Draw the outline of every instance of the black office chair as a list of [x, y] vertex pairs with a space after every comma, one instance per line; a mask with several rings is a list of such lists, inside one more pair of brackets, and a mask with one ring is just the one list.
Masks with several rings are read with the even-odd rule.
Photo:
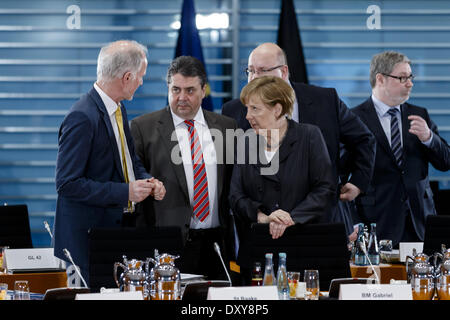
[[436, 252], [441, 252], [441, 246], [442, 244], [446, 245], [447, 249], [450, 248], [450, 216], [440, 215], [432, 215], [427, 217], [425, 227], [424, 243], [423, 252], [427, 254], [427, 255], [431, 255]]
[[110, 288], [117, 288], [113, 275], [113, 267], [115, 262], [123, 262], [123, 255], [126, 255], [128, 260], [135, 259], [145, 261], [147, 257], [154, 257], [154, 250], [158, 248], [159, 254], [168, 253], [174, 255], [181, 254], [182, 244], [182, 239], [181, 230], [177, 227], [154, 227], [152, 228], [131, 228], [109, 229], [104, 228], [92, 229], [89, 232], [89, 286], [92, 292], [98, 292], [101, 287]]
[[331, 280], [335, 278], [347, 278], [351, 277], [349, 261], [350, 256], [347, 246], [347, 237], [344, 224], [311, 224], [303, 225], [297, 224], [286, 229], [282, 237], [274, 240], [269, 233], [269, 224], [253, 224], [246, 241], [241, 243], [237, 262], [239, 266], [246, 285], [250, 284], [251, 276], [251, 272], [254, 262], [259, 261], [264, 265], [265, 263], [265, 253], [273, 252], [274, 268], [276, 274], [278, 263], [278, 252], [285, 252], [287, 255], [287, 267], [288, 271], [300, 271], [303, 279], [305, 269], [315, 269], [319, 270], [319, 278], [321, 290], [328, 290]]
[[0, 207], [0, 246], [8, 246], [11, 248], [33, 248], [29, 220], [27, 205], [5, 205]]
[[229, 287], [230, 283], [227, 281], [217, 280], [212, 281], [202, 281], [187, 283], [182, 297], [182, 301], [203, 301], [207, 299], [208, 291], [210, 287]]

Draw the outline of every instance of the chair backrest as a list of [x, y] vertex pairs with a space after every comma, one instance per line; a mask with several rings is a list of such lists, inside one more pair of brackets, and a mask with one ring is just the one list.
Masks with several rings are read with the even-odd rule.
[[424, 243], [423, 252], [427, 254], [427, 255], [431, 255], [435, 252], [441, 252], [441, 244], [445, 244], [447, 248], [450, 248], [450, 216], [442, 215], [431, 215], [427, 217], [425, 227]]
[[251, 272], [254, 262], [258, 261], [265, 265], [265, 253], [273, 252], [273, 259], [275, 274], [278, 266], [278, 252], [285, 252], [287, 256], [287, 271], [300, 271], [302, 281], [305, 269], [315, 269], [319, 270], [319, 278], [321, 290], [328, 290], [331, 280], [335, 278], [346, 278], [351, 277], [350, 264], [349, 266], [350, 253], [347, 247], [347, 237], [344, 224], [309, 224], [303, 225], [297, 224], [286, 229], [282, 237], [273, 240], [269, 232], [269, 228], [268, 224], [254, 224], [246, 241], [241, 244], [237, 263], [238, 262], [244, 280], [248, 285], [250, 282]]
[[5, 205], [0, 207], [0, 246], [8, 246], [11, 248], [33, 248], [32, 242], [27, 205]]
[[[181, 254], [182, 244], [181, 230], [177, 227], [154, 227], [150, 228], [123, 228], [115, 229], [105, 228], [91, 229], [89, 232], [89, 285], [91, 292], [95, 292], [99, 291], [101, 287], [110, 288], [117, 288], [113, 274], [114, 262], [123, 262], [123, 255], [127, 256], [127, 260], [136, 259], [145, 261], [147, 257], [154, 257], [154, 250], [157, 248], [160, 254], [165, 253], [176, 255]], [[119, 269], [118, 277], [123, 270]]]

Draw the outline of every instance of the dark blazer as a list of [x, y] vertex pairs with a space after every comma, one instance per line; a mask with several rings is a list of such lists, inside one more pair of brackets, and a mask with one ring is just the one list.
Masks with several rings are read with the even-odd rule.
[[[54, 227], [54, 246], [55, 256], [67, 260], [61, 249], [67, 248], [70, 252], [75, 263], [83, 269], [88, 267], [88, 229], [95, 227], [121, 226], [123, 208], [128, 206], [129, 188], [124, 179], [119, 152], [111, 123], [106, 108], [96, 90], [92, 88], [88, 93], [84, 95], [73, 105], [64, 119], [59, 130], [58, 151], [56, 167], [56, 188], [58, 194]], [[122, 103], [122, 110], [124, 129], [136, 179], [141, 179], [150, 177], [135, 154], [134, 143], [129, 129], [126, 111]]]
[[[371, 179], [374, 164], [375, 152], [375, 140], [372, 134], [361, 120], [351, 112], [338, 96], [336, 90], [332, 88], [325, 88], [299, 83], [291, 83], [297, 97], [299, 110], [299, 122], [311, 124], [318, 126], [324, 138], [332, 164], [332, 170], [335, 181], [338, 183], [341, 173], [340, 158], [340, 144], [346, 146], [353, 156], [352, 175], [349, 181], [361, 189], [362, 192], [366, 191]], [[246, 108], [238, 98], [228, 102], [223, 105], [222, 114], [229, 116], [236, 119], [240, 128], [246, 130], [251, 127], [246, 119]], [[338, 216], [336, 211], [331, 211], [326, 221], [341, 222], [343, 218]], [[337, 192], [334, 199], [334, 205], [337, 205], [339, 192]], [[344, 184], [348, 181], [341, 181]]]
[[243, 164], [239, 163], [235, 165], [232, 178], [230, 194], [230, 203], [233, 211], [240, 223], [238, 232], [241, 241], [245, 243], [245, 236], [251, 224], [257, 222], [257, 210], [259, 209], [267, 215], [279, 208], [290, 213], [294, 221], [302, 224], [313, 221], [318, 221], [331, 204], [336, 190], [336, 182], [333, 176], [331, 163], [322, 134], [316, 126], [305, 124], [299, 124], [294, 121], [288, 120], [288, 130], [278, 151], [271, 162], [279, 161], [278, 171], [274, 174], [262, 174], [261, 169], [268, 167], [264, 165], [265, 157], [258, 157], [258, 161], [249, 162], [249, 155], [261, 154], [255, 149], [255, 144], [247, 143], [245, 148], [246, 160]]
[[[375, 135], [377, 144], [375, 167], [372, 182], [366, 194], [359, 196], [356, 201], [360, 221], [367, 224], [373, 222], [377, 223], [377, 232], [379, 239], [392, 239], [394, 244], [398, 244], [403, 233], [405, 222], [405, 217], [410, 206], [413, 224], [419, 238], [423, 240], [426, 216], [436, 214], [433, 198], [433, 194], [429, 184], [428, 171], [429, 164], [442, 171], [447, 171], [450, 167], [449, 147], [446, 141], [440, 137], [436, 125], [432, 122], [426, 109], [407, 103], [401, 105], [402, 130], [404, 159], [402, 168], [397, 165], [385, 133], [381, 125], [371, 97], [363, 103], [352, 109]], [[409, 115], [417, 115], [423, 118], [433, 132], [433, 138], [429, 148], [422, 144], [416, 136], [408, 132], [410, 125]]]
[[[166, 190], [165, 198], [161, 201], [148, 198], [138, 206], [139, 215], [137, 221], [137, 226], [178, 226], [182, 230], [184, 242], [187, 238], [193, 211], [190, 203], [188, 189], [183, 164], [176, 164], [171, 161], [171, 153], [179, 145], [176, 136], [172, 137], [175, 130], [171, 113], [169, 107], [158, 111], [140, 116], [131, 121], [131, 131], [134, 138], [137, 152], [144, 165], [145, 169], [155, 177], [164, 183]], [[216, 151], [218, 157], [217, 174], [217, 184], [219, 207], [219, 217], [220, 225], [225, 236], [231, 237], [230, 224], [231, 217], [228, 204], [229, 184], [231, 178], [232, 164], [228, 165], [218, 159], [221, 154], [225, 155], [226, 144], [214, 139]], [[232, 119], [203, 109], [204, 116], [209, 128], [220, 130], [225, 138], [225, 129], [236, 129], [236, 122]], [[230, 247], [231, 239], [227, 238], [227, 243], [223, 244], [227, 250], [234, 250]]]

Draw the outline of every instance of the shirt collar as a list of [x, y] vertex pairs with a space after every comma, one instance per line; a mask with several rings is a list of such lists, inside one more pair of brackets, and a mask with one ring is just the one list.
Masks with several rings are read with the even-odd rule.
[[400, 105], [399, 105], [392, 107], [389, 106], [384, 103], [380, 100], [376, 98], [374, 94], [373, 93], [371, 97], [374, 104], [374, 106], [379, 117], [387, 116], [388, 115], [388, 111], [392, 108], [396, 108], [398, 111], [402, 111], [400, 109]]
[[[203, 126], [206, 126], [206, 122], [204, 116], [202, 108], [200, 107], [197, 112], [197, 113], [193, 119], [195, 122]], [[183, 126], [185, 120], [177, 115], [173, 112], [171, 107], [169, 106], [170, 111], [172, 115], [174, 126], [176, 128], [182, 124]]]
[[111, 116], [116, 112], [118, 105], [96, 84], [98, 83], [94, 83], [94, 87], [100, 96], [105, 106], [109, 116]]

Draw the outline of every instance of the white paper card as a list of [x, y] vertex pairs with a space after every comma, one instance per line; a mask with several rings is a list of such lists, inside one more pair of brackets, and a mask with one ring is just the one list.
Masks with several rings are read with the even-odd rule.
[[276, 286], [244, 286], [242, 287], [210, 287], [208, 291], [207, 300], [278, 300], [278, 292]]
[[5, 249], [5, 256], [6, 266], [8, 270], [28, 270], [51, 269], [56, 269], [60, 268], [60, 260], [54, 256], [54, 248], [29, 248], [25, 249]]
[[422, 253], [423, 251], [423, 242], [400, 242], [399, 245], [399, 254], [400, 262], [405, 262], [406, 260], [406, 256], [412, 256], [413, 248], [415, 248], [417, 253]]
[[96, 293], [78, 294], [76, 295], [75, 300], [143, 300], [143, 296], [141, 291], [131, 291], [129, 292], [105, 293]]
[[401, 285], [379, 284], [340, 284], [339, 300], [412, 300], [412, 292], [411, 285]]

